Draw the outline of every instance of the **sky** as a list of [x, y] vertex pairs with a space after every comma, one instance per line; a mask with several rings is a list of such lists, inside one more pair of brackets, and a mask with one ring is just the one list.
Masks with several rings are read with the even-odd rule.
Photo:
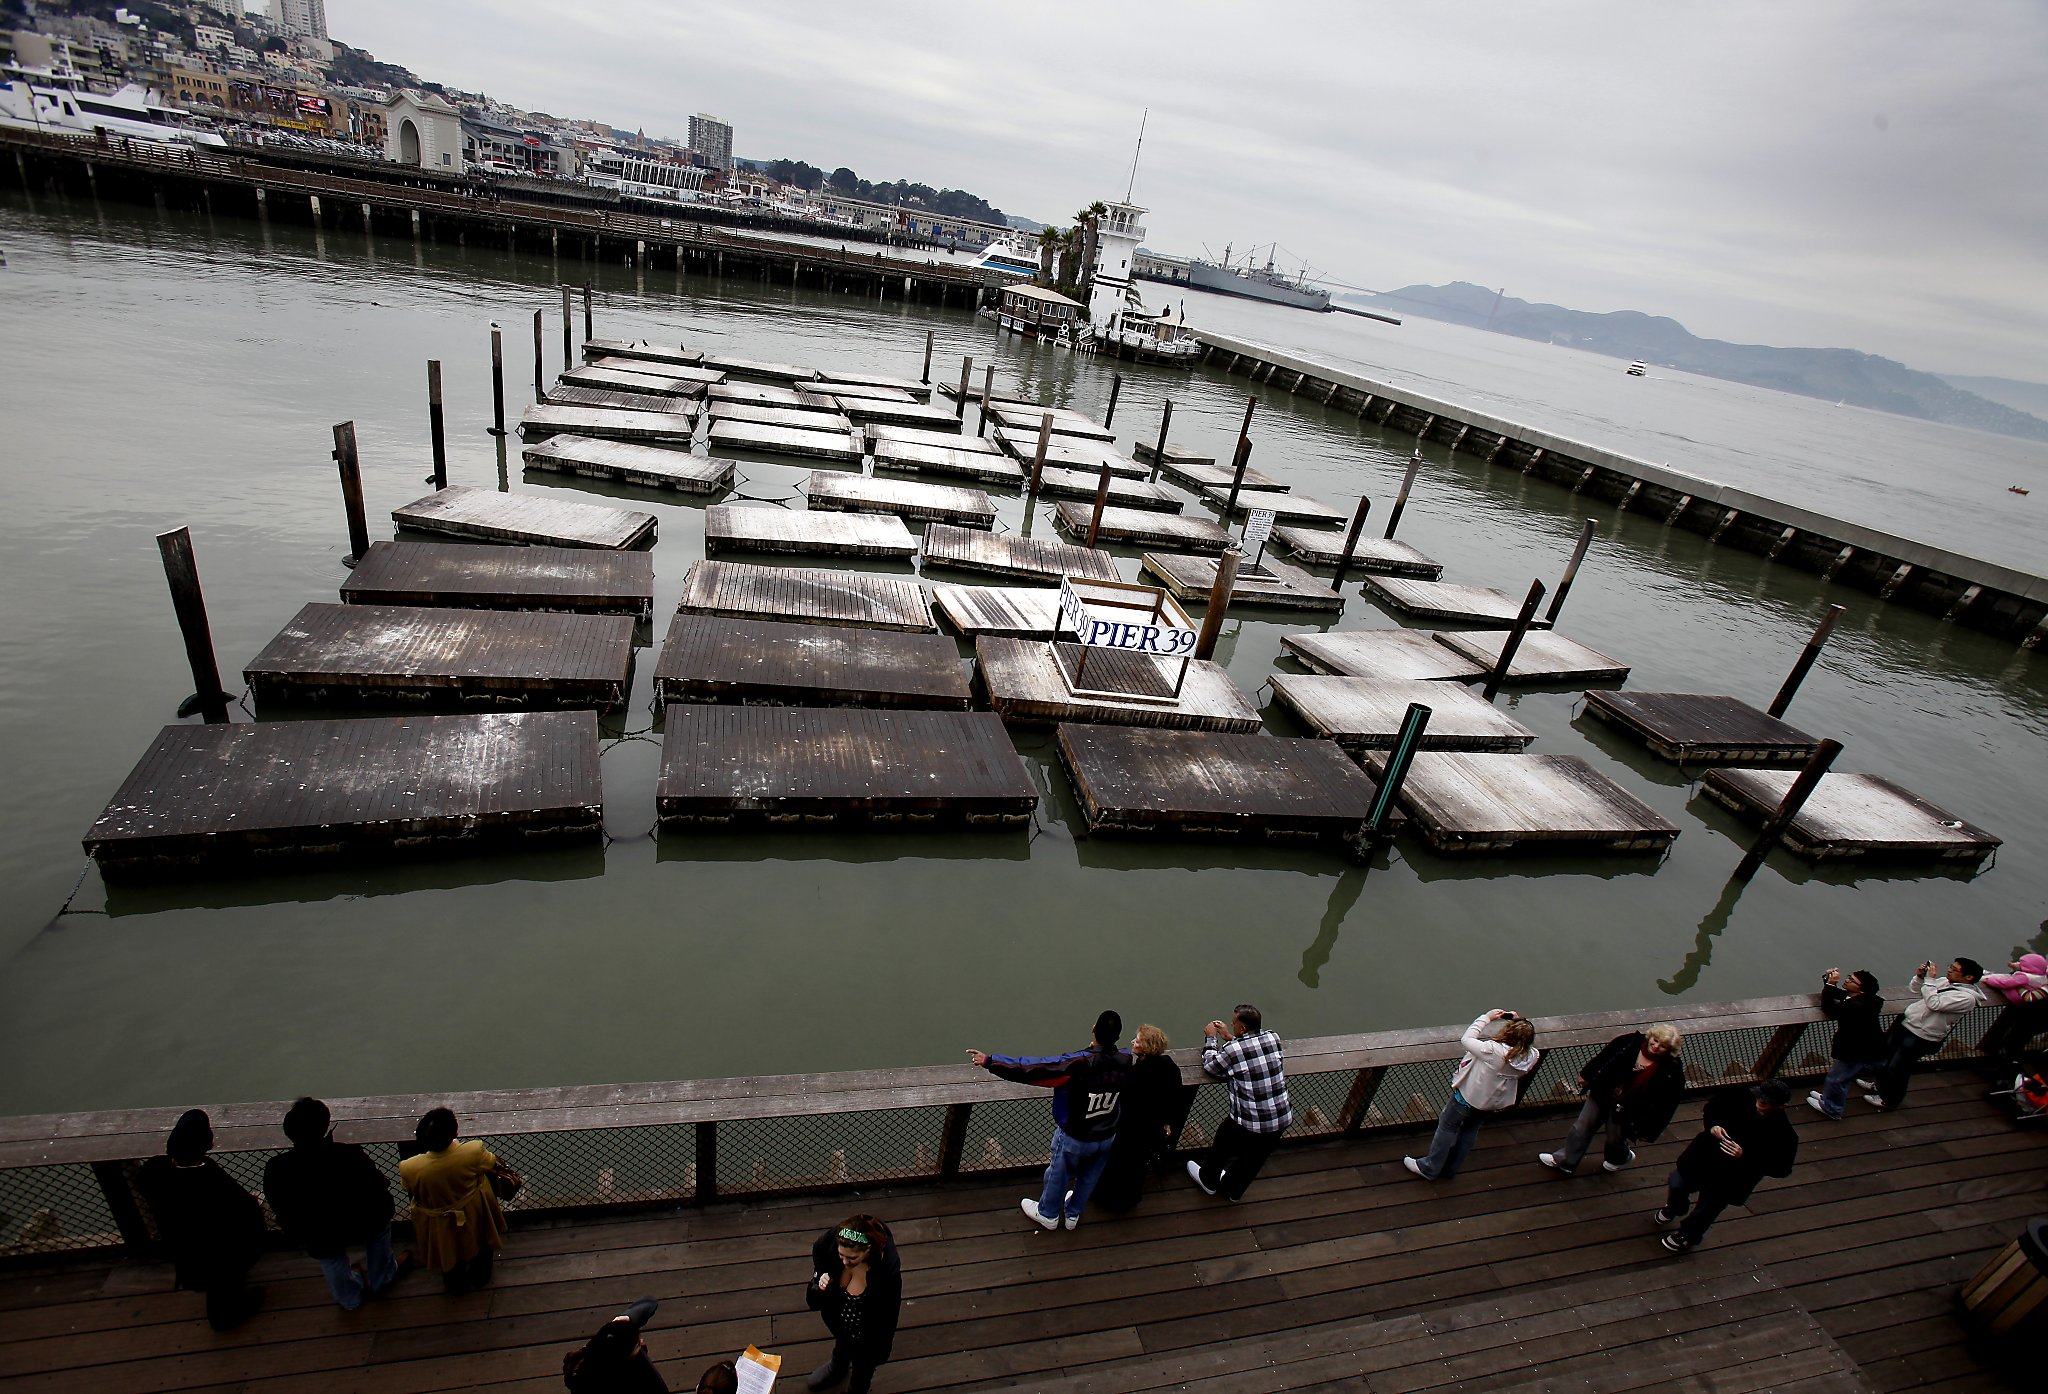
[[896, 0], [612, 0], [594, 7], [528, 0], [327, 0], [330, 35], [431, 79], [522, 107], [680, 138], [698, 110], [734, 126], [734, 152], [972, 191], [1009, 213], [1060, 223], [1091, 201], [1125, 194], [1142, 113], [1150, 110], [1132, 197], [1147, 208], [1148, 248], [1183, 255], [1273, 243], [1337, 288], [1473, 281], [1537, 303], [1671, 315], [1696, 334], [1740, 342], [1864, 349], [1928, 370], [2048, 381], [2048, 1], [1643, 4], [1583, 0], [1246, 4], [1125, 0], [984, 5]]

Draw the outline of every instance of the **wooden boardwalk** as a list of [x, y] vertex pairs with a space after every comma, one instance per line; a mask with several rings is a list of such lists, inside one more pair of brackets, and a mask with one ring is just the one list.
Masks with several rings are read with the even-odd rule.
[[629, 614], [644, 619], [651, 617], [654, 582], [652, 556], [648, 552], [539, 547], [506, 547], [453, 543], [400, 543], [379, 541], [372, 544], [339, 589], [344, 603]]
[[[2002, 840], [1882, 777], [1865, 773], [1830, 772], [1822, 777], [1798, 815], [1785, 830], [1782, 840], [1786, 850], [1809, 860], [1866, 859], [1872, 861], [1946, 861], [1979, 864], [1999, 848]], [[1700, 792], [1754, 823], [1761, 823], [1780, 806], [1797, 774], [1788, 770], [1715, 769], [1706, 773]]]
[[1979, 1097], [1983, 1084], [1967, 1070], [1923, 1072], [1899, 1114], [1859, 1110], [1831, 1124], [1797, 1104], [1798, 1167], [1725, 1214], [1694, 1254], [1666, 1256], [1650, 1219], [1673, 1161], [1697, 1128], [1701, 1102], [1688, 1099], [1669, 1132], [1622, 1172], [1558, 1180], [1533, 1160], [1561, 1139], [1567, 1119], [1555, 1114], [1488, 1121], [1461, 1177], [1433, 1184], [1408, 1177], [1398, 1159], [1427, 1145], [1426, 1130], [1283, 1147], [1239, 1205], [1209, 1198], [1171, 1174], [1126, 1218], [1093, 1211], [1076, 1232], [1042, 1233], [1017, 1212], [1035, 1174], [876, 1186], [855, 1196], [795, 1197], [575, 1221], [518, 1217], [490, 1288], [453, 1300], [422, 1274], [355, 1314], [338, 1310], [309, 1259], [279, 1251], [259, 1261], [268, 1307], [235, 1333], [210, 1333], [194, 1294], [172, 1291], [168, 1266], [118, 1258], [59, 1260], [0, 1272], [0, 1386], [13, 1394], [233, 1390], [241, 1394], [418, 1394], [475, 1389], [514, 1394], [561, 1390], [561, 1356], [642, 1292], [663, 1302], [645, 1337], [671, 1389], [691, 1389], [703, 1368], [754, 1343], [783, 1357], [782, 1386], [794, 1391], [829, 1349], [821, 1324], [802, 1304], [811, 1241], [853, 1209], [884, 1216], [901, 1242], [907, 1302], [881, 1394], [997, 1390], [1074, 1394], [1462, 1391], [1744, 1391], [1998, 1394], [2027, 1387], [1986, 1367], [1952, 1314], [1954, 1290], [2048, 1203], [2048, 1134], [2017, 1132]]
[[843, 571], [786, 568], [705, 560], [693, 563], [686, 576], [678, 608], [682, 612], [748, 619], [779, 620], [810, 624], [918, 632], [936, 632], [924, 590], [914, 581]]
[[452, 485], [392, 511], [392, 520], [400, 527], [419, 532], [502, 542], [593, 548], [624, 549], [655, 540], [658, 520], [650, 513], [539, 495], [500, 493], [494, 490]]
[[587, 437], [562, 435], [523, 447], [522, 456], [527, 467], [552, 472], [573, 474], [692, 494], [713, 494], [732, 484], [734, 464], [669, 448]]
[[954, 641], [938, 635], [856, 630], [795, 623], [740, 620], [678, 613], [672, 620], [654, 676], [657, 697], [665, 702], [782, 704], [800, 706], [882, 706], [964, 710], [970, 706], [970, 687]]
[[769, 504], [717, 504], [705, 509], [705, 549], [707, 553], [739, 551], [908, 559], [918, 552], [918, 540], [898, 517], [783, 509]]

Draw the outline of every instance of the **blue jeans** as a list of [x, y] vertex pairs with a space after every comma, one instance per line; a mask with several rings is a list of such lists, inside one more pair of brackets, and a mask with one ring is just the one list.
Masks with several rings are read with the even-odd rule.
[[1832, 1118], [1841, 1118], [1845, 1112], [1848, 1087], [1855, 1079], [1871, 1074], [1885, 1062], [1880, 1060], [1858, 1062], [1835, 1061], [1831, 1064], [1820, 1091], [1823, 1113]]
[[1040, 1214], [1050, 1219], [1061, 1216], [1078, 1221], [1104, 1170], [1114, 1141], [1113, 1137], [1091, 1142], [1076, 1139], [1056, 1126], [1052, 1133], [1051, 1155], [1039, 1204]]
[[366, 1274], [360, 1277], [354, 1272], [346, 1249], [332, 1256], [316, 1259], [334, 1299], [344, 1310], [354, 1311], [367, 1297], [381, 1294], [397, 1277], [397, 1263], [391, 1247], [391, 1225], [387, 1222], [378, 1234], [367, 1242], [365, 1248]]
[[[1706, 1232], [1729, 1204], [1728, 1200], [1689, 1182], [1678, 1169], [1674, 1169], [1667, 1179], [1666, 1213], [1675, 1219], [1685, 1217], [1676, 1234], [1689, 1247], [1698, 1245]], [[1693, 1207], [1691, 1198], [1696, 1192], [1699, 1196], [1697, 1208]]]
[[1941, 1049], [1943, 1041], [1928, 1041], [1909, 1031], [1901, 1020], [1892, 1025], [1886, 1039], [1888, 1055], [1875, 1077], [1878, 1092], [1886, 1108], [1898, 1108], [1906, 1095], [1908, 1077], [1918, 1060]]
[[1471, 1150], [1484, 1115], [1468, 1103], [1459, 1091], [1453, 1089], [1440, 1117], [1428, 1154], [1417, 1165], [1427, 1179], [1449, 1179], [1454, 1177]]

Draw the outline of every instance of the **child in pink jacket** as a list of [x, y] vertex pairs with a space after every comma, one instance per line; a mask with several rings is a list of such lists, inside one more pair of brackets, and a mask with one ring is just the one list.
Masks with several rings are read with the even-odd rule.
[[1985, 1032], [1979, 1044], [1980, 1051], [1988, 1057], [2016, 1059], [2036, 1036], [2048, 1029], [2048, 957], [2031, 952], [2010, 963], [2011, 973], [1985, 975], [1979, 983], [1991, 1000], [2005, 1002], [2006, 1009]]

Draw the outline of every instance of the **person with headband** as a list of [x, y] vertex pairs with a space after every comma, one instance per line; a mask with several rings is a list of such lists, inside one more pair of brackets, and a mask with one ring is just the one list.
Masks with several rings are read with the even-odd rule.
[[806, 1285], [806, 1304], [821, 1316], [834, 1341], [829, 1359], [806, 1379], [806, 1389], [816, 1394], [845, 1382], [847, 1394], [868, 1394], [876, 1370], [889, 1359], [898, 1322], [902, 1293], [901, 1259], [886, 1225], [874, 1216], [857, 1213], [823, 1234], [813, 1244], [812, 1280]]

